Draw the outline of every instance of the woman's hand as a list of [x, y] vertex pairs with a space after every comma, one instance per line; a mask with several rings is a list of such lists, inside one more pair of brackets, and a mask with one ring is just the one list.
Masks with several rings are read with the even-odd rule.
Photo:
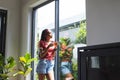
[[50, 47], [51, 47], [55, 44], [51, 43], [47, 46]]
[[56, 47], [57, 47], [58, 43], [57, 42], [53, 42], [53, 46]]

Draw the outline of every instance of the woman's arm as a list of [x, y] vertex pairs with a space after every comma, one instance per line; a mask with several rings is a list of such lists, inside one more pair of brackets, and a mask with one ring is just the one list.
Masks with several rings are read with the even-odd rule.
[[47, 53], [49, 48], [54, 45], [52, 43], [48, 45], [48, 47], [40, 50], [40, 56], [39, 54], [40, 58], [44, 58], [45, 57]]
[[55, 57], [58, 44], [57, 42], [53, 42], [53, 49], [52, 56]]

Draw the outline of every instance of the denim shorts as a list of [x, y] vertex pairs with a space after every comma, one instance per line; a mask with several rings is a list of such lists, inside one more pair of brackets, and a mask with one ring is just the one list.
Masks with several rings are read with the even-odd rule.
[[61, 62], [61, 71], [62, 75], [67, 75], [65, 74], [71, 73], [72, 67], [72, 66], [71, 62]]
[[37, 73], [40, 74], [47, 74], [51, 71], [53, 71], [54, 65], [54, 60], [50, 60], [42, 59], [43, 60], [39, 60], [36, 70]]

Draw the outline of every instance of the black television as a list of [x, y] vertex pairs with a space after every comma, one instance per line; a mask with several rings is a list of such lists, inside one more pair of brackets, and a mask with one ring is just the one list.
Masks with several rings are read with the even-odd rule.
[[115, 42], [117, 43], [111, 43], [96, 45], [89, 46], [83, 47], [79, 47], [78, 50], [78, 80], [120, 80], [120, 42]]

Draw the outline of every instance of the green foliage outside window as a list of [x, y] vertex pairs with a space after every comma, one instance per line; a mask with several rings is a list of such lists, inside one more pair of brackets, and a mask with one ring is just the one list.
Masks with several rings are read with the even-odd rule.
[[[63, 60], [65, 60], [72, 61], [73, 53], [74, 45], [72, 43], [70, 38], [62, 37], [60, 39], [60, 49], [59, 54], [61, 62]], [[75, 69], [72, 71], [74, 72], [74, 71], [77, 66], [76, 66], [72, 63], [74, 66], [71, 67], [75, 67], [71, 69]], [[78, 78], [75, 76], [76, 73], [73, 73], [74, 78]], [[64, 80], [64, 76], [61, 76], [61, 79]], [[62, 75], [62, 74], [61, 73], [61, 75]]]
[[61, 59], [66, 59], [67, 58], [71, 59], [72, 57], [72, 51], [74, 47], [71, 42], [70, 38], [62, 38], [64, 37], [60, 38], [60, 49], [59, 53], [61, 53], [59, 55]]
[[[84, 20], [80, 22], [80, 27], [78, 32], [76, 32], [76, 40], [75, 38], [74, 44], [78, 44], [83, 43], [81, 44], [86, 44], [86, 32], [87, 34], [86, 29], [86, 20]], [[68, 47], [72, 47], [72, 51], [73, 50], [74, 46], [71, 41], [70, 38], [61, 37], [60, 40], [60, 48], [62, 44], [63, 45], [64, 45]], [[78, 67], [77, 69], [78, 64], [76, 63], [72, 63], [72, 71], [73, 69], [72, 75], [73, 75], [75, 80], [77, 80], [78, 74], [78, 69], [77, 71]], [[62, 53], [68, 54], [68, 51], [66, 50], [62, 51], [64, 50], [61, 50], [61, 47], [59, 53], [60, 59], [66, 58], [64, 54]], [[68, 56], [66, 57], [71, 59], [73, 55], [73, 53], [71, 50], [71, 56], [70, 57], [67, 55]], [[63, 80], [63, 77], [62, 78]]]
[[76, 38], [75, 43], [81, 43], [86, 44], [86, 32], [87, 34], [86, 27], [86, 20], [84, 20], [80, 22], [80, 26], [79, 30], [76, 34]]

